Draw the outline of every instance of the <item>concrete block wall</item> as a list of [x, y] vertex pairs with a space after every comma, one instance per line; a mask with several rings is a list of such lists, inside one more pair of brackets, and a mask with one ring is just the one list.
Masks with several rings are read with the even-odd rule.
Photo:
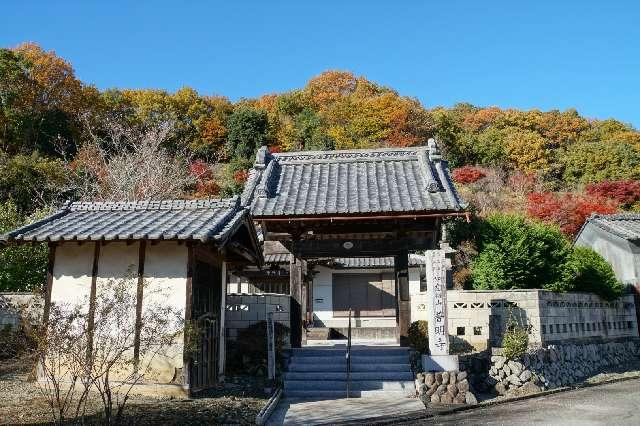
[[[449, 334], [469, 343], [479, 350], [492, 346], [500, 346], [510, 315], [520, 324], [529, 328], [529, 343], [543, 345], [555, 342], [574, 341], [578, 342], [589, 340], [639, 336], [633, 295], [626, 295], [613, 302], [608, 302], [593, 294], [575, 293], [555, 293], [543, 290], [475, 291], [448, 290], [447, 297]], [[426, 293], [411, 295], [411, 321], [422, 319], [428, 320], [426, 310], [427, 297]]]
[[290, 328], [290, 295], [266, 294], [226, 294], [225, 321], [225, 334], [228, 339], [233, 339], [237, 338], [239, 330], [247, 328], [256, 323], [262, 321], [266, 321], [266, 316], [268, 312], [274, 312], [274, 321], [278, 322]]

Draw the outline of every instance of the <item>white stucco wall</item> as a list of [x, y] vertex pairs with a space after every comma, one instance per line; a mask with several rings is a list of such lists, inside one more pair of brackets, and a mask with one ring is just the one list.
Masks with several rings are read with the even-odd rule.
[[636, 284], [640, 283], [640, 248], [626, 240], [606, 232], [600, 228], [590, 223], [589, 222], [581, 232], [576, 240], [575, 245], [581, 246], [590, 247], [601, 255], [611, 264], [618, 279], [622, 282], [628, 284]]
[[[186, 297], [187, 247], [174, 242], [161, 242], [155, 245], [147, 244], [146, 249], [144, 274], [145, 284], [143, 312], [152, 304], [170, 306], [184, 318]], [[88, 311], [95, 243], [61, 243], [56, 249], [52, 288], [52, 303], [74, 306], [80, 304], [86, 313]], [[139, 252], [139, 243], [128, 245], [124, 242], [113, 242], [100, 246], [96, 284], [98, 288], [112, 280], [131, 279], [132, 291], [136, 292]], [[179, 369], [183, 367], [182, 337], [168, 352], [166, 356], [157, 357], [152, 364], [153, 373], [148, 380], [158, 383], [169, 383], [174, 379]]]
[[67, 243], [56, 246], [51, 299], [52, 304], [67, 305], [70, 307], [78, 304], [82, 304], [84, 312], [88, 311], [92, 277], [92, 269], [95, 245], [94, 243], [85, 243], [80, 245], [76, 243]]
[[[186, 289], [187, 261], [188, 255], [186, 245], [175, 242], [161, 242], [155, 245], [147, 245], [144, 273], [145, 279], [145, 304], [157, 303], [166, 306], [170, 306], [174, 311], [181, 312], [183, 319], [186, 306]], [[155, 381], [162, 383], [170, 382], [183, 366], [182, 337], [180, 337], [178, 343], [168, 352], [166, 357], [159, 357], [154, 361]]]
[[[313, 279], [313, 302], [314, 320], [323, 324], [327, 327], [346, 327], [348, 322], [346, 318], [333, 316], [333, 302], [332, 297], [333, 273], [346, 274], [378, 274], [389, 273], [393, 274], [393, 269], [333, 269], [323, 266], [315, 266], [316, 273]], [[396, 322], [395, 317], [366, 317], [368, 318], [356, 319], [355, 326], [360, 327], [392, 327], [396, 326]], [[420, 283], [419, 268], [409, 268], [409, 284], [410, 294], [419, 293]]]

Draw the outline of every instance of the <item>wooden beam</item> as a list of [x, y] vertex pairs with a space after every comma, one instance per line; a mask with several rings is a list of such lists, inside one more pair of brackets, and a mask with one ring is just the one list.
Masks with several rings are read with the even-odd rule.
[[136, 370], [139, 363], [140, 347], [140, 339], [142, 324], [142, 314], [144, 290], [144, 271], [146, 251], [146, 241], [142, 240], [139, 244], [138, 263], [137, 288], [136, 303], [136, 317], [134, 341], [134, 363]]

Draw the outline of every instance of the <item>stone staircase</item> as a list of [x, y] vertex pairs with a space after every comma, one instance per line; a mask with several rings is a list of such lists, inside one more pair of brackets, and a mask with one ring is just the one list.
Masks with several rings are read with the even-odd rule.
[[[284, 396], [292, 398], [321, 399], [345, 398], [347, 390], [346, 349], [330, 347], [306, 347], [292, 350], [288, 370], [284, 375]], [[415, 382], [410, 367], [408, 349], [398, 347], [387, 347], [355, 346], [352, 350], [350, 397], [384, 396], [404, 396], [415, 395]]]

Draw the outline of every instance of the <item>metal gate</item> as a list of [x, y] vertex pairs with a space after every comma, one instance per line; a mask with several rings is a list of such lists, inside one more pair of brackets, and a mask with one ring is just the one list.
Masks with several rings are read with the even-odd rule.
[[221, 268], [205, 262], [195, 261], [192, 288], [192, 313], [199, 339], [197, 349], [192, 355], [190, 365], [190, 392], [202, 391], [215, 385], [218, 377], [218, 358], [219, 350], [221, 287]]

